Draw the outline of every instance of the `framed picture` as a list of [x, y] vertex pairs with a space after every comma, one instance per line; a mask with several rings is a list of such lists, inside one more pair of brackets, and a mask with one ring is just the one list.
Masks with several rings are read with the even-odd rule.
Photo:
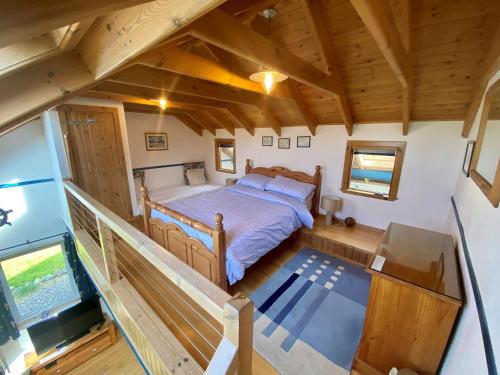
[[281, 149], [289, 149], [290, 147], [290, 138], [278, 138], [278, 148]]
[[262, 136], [262, 146], [266, 146], [268, 147], [273, 146], [273, 136]]
[[309, 136], [297, 136], [297, 148], [310, 148], [311, 142], [311, 137]]
[[473, 153], [475, 145], [475, 141], [469, 141], [468, 140], [462, 168], [463, 169], [463, 173], [468, 177], [469, 177], [470, 171], [470, 166]]
[[149, 151], [151, 151], [168, 150], [168, 142], [167, 133], [145, 133], [146, 149]]

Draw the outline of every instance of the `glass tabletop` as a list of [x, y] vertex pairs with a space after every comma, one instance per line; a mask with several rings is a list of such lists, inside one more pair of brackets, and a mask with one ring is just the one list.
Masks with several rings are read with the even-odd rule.
[[418, 286], [458, 300], [462, 299], [457, 261], [453, 238], [449, 235], [395, 223], [391, 223], [388, 228], [377, 250], [376, 255], [371, 265], [371, 269], [380, 273]]

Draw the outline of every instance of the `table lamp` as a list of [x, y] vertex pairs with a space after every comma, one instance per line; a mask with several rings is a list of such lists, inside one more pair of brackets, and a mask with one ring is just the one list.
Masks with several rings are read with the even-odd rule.
[[333, 221], [334, 222], [336, 221], [335, 214], [335, 212], [339, 210], [341, 202], [341, 198], [336, 196], [330, 195], [326, 195], [321, 197], [321, 208], [328, 212], [327, 213], [325, 219], [325, 224], [327, 225], [331, 225]]

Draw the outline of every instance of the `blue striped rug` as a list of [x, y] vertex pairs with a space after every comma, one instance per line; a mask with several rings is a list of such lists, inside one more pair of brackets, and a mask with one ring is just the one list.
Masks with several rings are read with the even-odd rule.
[[259, 288], [250, 296], [255, 304], [254, 348], [283, 374], [348, 374], [351, 368], [354, 355], [361, 337], [371, 278], [362, 268], [308, 248], [304, 248], [275, 273]]

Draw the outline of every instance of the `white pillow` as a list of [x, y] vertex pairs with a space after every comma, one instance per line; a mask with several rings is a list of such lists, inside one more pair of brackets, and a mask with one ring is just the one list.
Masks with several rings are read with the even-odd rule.
[[193, 169], [187, 170], [186, 175], [189, 182], [189, 185], [200, 185], [207, 184], [207, 182], [203, 168], [199, 168], [201, 169]]

